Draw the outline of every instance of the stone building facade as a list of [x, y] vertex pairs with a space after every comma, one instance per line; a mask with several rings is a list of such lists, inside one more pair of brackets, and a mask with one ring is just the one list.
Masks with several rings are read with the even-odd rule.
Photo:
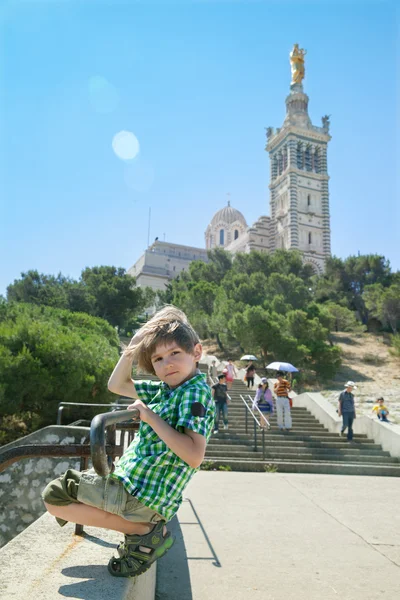
[[165, 291], [165, 285], [183, 271], [188, 270], [190, 263], [194, 260], [201, 260], [208, 263], [207, 250], [190, 246], [176, 244], [155, 240], [133, 266], [128, 269], [127, 273], [136, 279], [136, 284], [140, 287], [148, 286], [156, 291], [161, 290]]
[[298, 48], [296, 43], [290, 55], [292, 70], [292, 81], [286, 101], [286, 116], [281, 128], [266, 128], [267, 139], [266, 150], [269, 156], [270, 170], [270, 216], [260, 216], [254, 224], [249, 227], [243, 214], [228, 204], [214, 215], [205, 232], [205, 249], [155, 242], [128, 272], [137, 278], [137, 285], [148, 285], [154, 289], [164, 289], [167, 281], [175, 277], [194, 260], [207, 260], [207, 251], [217, 247], [222, 247], [232, 253], [257, 251], [272, 252], [278, 249], [294, 249], [301, 252], [304, 262], [312, 265], [316, 274], [323, 273], [326, 259], [330, 256], [329, 178], [327, 167], [327, 150], [330, 139], [329, 130], [330, 124], [328, 115], [323, 117], [321, 126], [313, 125], [308, 113], [308, 98], [303, 89], [305, 51]]

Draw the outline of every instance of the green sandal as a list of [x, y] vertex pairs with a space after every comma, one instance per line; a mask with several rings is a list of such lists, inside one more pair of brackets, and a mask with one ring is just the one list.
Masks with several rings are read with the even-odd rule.
[[[175, 541], [175, 537], [172, 537], [170, 532], [163, 536], [164, 521], [160, 521], [148, 534], [142, 536], [134, 534], [132, 535], [125, 535], [125, 542], [118, 547], [119, 558], [112, 557], [108, 564], [108, 570], [110, 574], [116, 577], [132, 577], [137, 576], [147, 571], [154, 562], [165, 554], [171, 548]], [[149, 553], [140, 551], [140, 546], [151, 549]]]

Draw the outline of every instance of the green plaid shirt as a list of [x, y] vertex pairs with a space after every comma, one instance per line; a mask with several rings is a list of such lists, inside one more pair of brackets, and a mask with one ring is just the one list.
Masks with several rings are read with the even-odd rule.
[[[121, 480], [126, 490], [168, 521], [175, 515], [182, 501], [182, 494], [186, 486], [197, 469], [191, 467], [174, 453], [146, 422], [141, 422], [139, 430], [133, 441], [118, 462], [112, 476]], [[199, 373], [175, 389], [170, 389], [168, 385], [162, 382], [148, 381], [134, 381], [139, 399], [175, 429], [182, 432], [186, 428], [204, 436], [208, 442], [213, 429], [215, 414], [215, 406], [204, 374]], [[190, 413], [193, 402], [199, 402], [206, 408], [205, 417], [195, 417]]]

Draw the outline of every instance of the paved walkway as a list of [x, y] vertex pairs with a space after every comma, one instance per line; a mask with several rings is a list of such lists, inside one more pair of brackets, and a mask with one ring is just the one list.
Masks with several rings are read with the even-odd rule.
[[361, 600], [393, 599], [400, 598], [400, 482], [398, 478], [329, 475], [202, 472], [196, 475], [186, 490], [186, 499], [171, 525], [177, 536], [177, 544], [158, 564], [157, 600]]

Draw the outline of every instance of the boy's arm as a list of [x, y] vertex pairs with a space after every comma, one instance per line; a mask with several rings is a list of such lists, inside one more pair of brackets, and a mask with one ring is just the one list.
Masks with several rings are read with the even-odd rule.
[[129, 408], [135, 408], [139, 410], [141, 420], [149, 424], [157, 435], [160, 437], [175, 454], [193, 468], [198, 468], [201, 464], [204, 458], [206, 446], [206, 437], [189, 429], [185, 428], [183, 434], [172, 427], [158, 415], [151, 410], [140, 400], [136, 400]]
[[124, 354], [122, 354], [108, 381], [108, 389], [113, 393], [136, 399], [138, 396], [132, 377], [132, 367], [133, 363], [132, 359]]

